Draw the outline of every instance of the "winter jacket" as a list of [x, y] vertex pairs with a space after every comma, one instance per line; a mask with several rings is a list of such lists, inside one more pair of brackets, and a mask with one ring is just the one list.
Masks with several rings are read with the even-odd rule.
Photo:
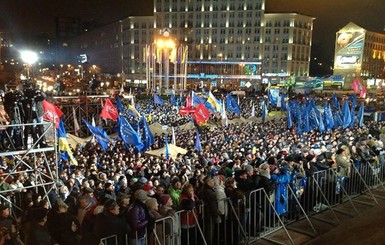
[[136, 200], [135, 200], [131, 207], [128, 210], [126, 218], [129, 223], [131, 227], [130, 238], [133, 239], [138, 238], [138, 239], [143, 237], [146, 233], [146, 229], [149, 222], [149, 211], [145, 204], [140, 201]]
[[216, 194], [214, 189], [206, 185], [205, 185], [202, 191], [201, 195], [205, 205], [204, 208], [204, 219], [207, 220], [211, 219], [216, 220], [219, 216], [218, 203]]
[[180, 209], [185, 211], [183, 211], [180, 215], [181, 225], [181, 227], [185, 229], [195, 227], [197, 222], [193, 215], [198, 216], [198, 214], [195, 206], [198, 199], [195, 195], [193, 200], [192, 198], [191, 198], [186, 195], [182, 195], [180, 199]]

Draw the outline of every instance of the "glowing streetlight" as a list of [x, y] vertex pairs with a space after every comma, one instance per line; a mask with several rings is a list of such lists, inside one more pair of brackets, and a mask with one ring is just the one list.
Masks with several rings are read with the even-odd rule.
[[[161, 51], [161, 55], [164, 54], [165, 66], [165, 80], [166, 90], [170, 89], [169, 88], [169, 75], [170, 51], [171, 53], [173, 49], [175, 49], [176, 44], [174, 40], [170, 38], [168, 34], [165, 34], [168, 32], [164, 32], [163, 34], [163, 38], [161, 38], [157, 39], [155, 43], [158, 50], [159, 49]], [[160, 93], [162, 90], [162, 82], [160, 79]]]
[[28, 78], [30, 77], [29, 72], [30, 67], [35, 63], [38, 61], [38, 57], [37, 53], [32, 51], [26, 50], [20, 52], [20, 56], [22, 60], [26, 65], [27, 69], [27, 74]]

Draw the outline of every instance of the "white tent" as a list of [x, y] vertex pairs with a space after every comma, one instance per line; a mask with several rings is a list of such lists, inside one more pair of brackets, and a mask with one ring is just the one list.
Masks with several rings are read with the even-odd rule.
[[74, 148], [79, 144], [83, 144], [90, 139], [86, 138], [81, 138], [69, 133], [67, 133], [66, 136], [67, 136], [67, 140], [69, 144], [70, 145]]
[[[176, 158], [178, 153], [185, 154], [187, 153], [187, 150], [183, 148], [176, 146], [172, 144], [168, 144], [169, 152], [170, 156], [174, 159]], [[146, 155], [156, 156], [157, 157], [161, 157], [162, 153], [165, 157], [166, 149], [166, 147], [164, 147], [162, 148], [145, 152]]]
[[149, 126], [150, 131], [153, 133], [154, 136], [156, 134], [161, 135], [162, 133], [167, 134], [168, 134], [169, 130], [169, 128], [166, 129], [165, 126], [163, 126], [160, 124], [156, 122], [157, 123], [154, 123], [150, 125]]
[[179, 126], [178, 125], [179, 129], [183, 130], [187, 130], [194, 129], [195, 127], [194, 123], [191, 121], [190, 121], [187, 123]]

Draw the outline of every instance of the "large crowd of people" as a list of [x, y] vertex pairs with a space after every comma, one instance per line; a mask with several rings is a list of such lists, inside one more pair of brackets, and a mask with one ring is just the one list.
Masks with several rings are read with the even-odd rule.
[[[243, 220], [247, 211], [246, 207], [248, 204], [243, 200], [243, 208], [237, 209], [238, 212], [230, 212], [229, 207], [220, 201], [228, 198], [235, 206], [241, 207], [242, 200], [247, 199], [249, 193], [262, 187], [268, 195], [274, 196], [273, 201], [279, 215], [288, 215], [288, 203], [281, 200], [284, 195], [281, 185], [293, 183], [298, 195], [306, 195], [306, 180], [319, 170], [334, 169], [338, 174], [349, 179], [353, 162], [371, 163], [381, 166], [384, 162], [382, 131], [383, 123], [369, 121], [363, 127], [338, 128], [321, 133], [316, 130], [298, 135], [295, 130], [287, 129], [284, 113], [278, 113], [278, 116], [265, 121], [251, 121], [237, 124], [220, 125], [199, 128], [202, 151], [194, 148], [197, 129], [183, 130], [177, 127], [191, 120], [188, 116], [179, 116], [177, 110], [166, 103], [164, 106], [156, 105], [152, 101], [135, 101], [139, 111], [151, 110], [151, 122], [175, 127], [176, 145], [187, 150], [186, 154], [179, 154], [174, 159], [166, 156], [153, 157], [126, 147], [119, 139], [110, 144], [105, 152], [96, 144], [71, 146], [78, 164], [75, 166], [70, 161], [60, 160], [57, 183], [46, 196], [39, 188], [22, 188], [35, 185], [40, 181], [33, 174], [14, 175], [5, 180], [1, 190], [9, 190], [9, 201], [17, 198], [24, 208], [16, 218], [10, 215], [10, 207], [5, 202], [0, 205], [0, 244], [20, 244], [19, 240], [28, 245], [46, 244], [75, 245], [75, 244], [99, 244], [100, 239], [116, 235], [120, 245], [128, 238], [128, 244], [158, 244], [156, 241], [167, 241], [167, 235], [174, 234], [179, 239], [175, 244], [200, 244], [192, 232], [196, 232], [196, 225], [200, 222], [205, 223], [204, 236], [208, 244], [219, 244], [213, 228], [225, 220]], [[256, 98], [244, 98], [241, 100], [242, 117], [250, 117], [252, 103]], [[156, 220], [172, 217], [180, 220], [166, 227], [155, 226]], [[162, 148], [166, 142], [166, 134], [156, 135], [152, 149]], [[13, 166], [3, 160], [2, 172], [8, 172]], [[47, 166], [56, 166], [54, 156], [48, 156], [47, 161], [51, 161]], [[204, 216], [196, 204], [205, 203]], [[238, 233], [233, 244], [238, 244], [242, 238]], [[260, 116], [261, 110], [258, 107], [255, 115]], [[219, 121], [215, 114], [212, 119]], [[22, 190], [17, 193], [12, 190]], [[257, 207], [247, 207], [252, 210]], [[234, 234], [240, 231], [232, 230]]]

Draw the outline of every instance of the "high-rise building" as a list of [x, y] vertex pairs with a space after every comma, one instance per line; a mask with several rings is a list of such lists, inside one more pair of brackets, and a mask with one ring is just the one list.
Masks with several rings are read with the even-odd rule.
[[[305, 76], [309, 74], [309, 66], [313, 24], [314, 18], [296, 13], [287, 13], [265, 14], [265, 0], [198, 0], [194, 1], [186, 0], [154, 0], [154, 16], [129, 17], [120, 21], [120, 33], [114, 33], [120, 40], [120, 54], [121, 71], [127, 79], [146, 79], [146, 55], [144, 51], [147, 45], [154, 44], [164, 31], [170, 32], [170, 36], [176, 44], [188, 48], [188, 59], [187, 74], [194, 74], [188, 77], [189, 83], [219, 84], [232, 83], [231, 89], [235, 89], [246, 84], [254, 84], [262, 81], [262, 75], [271, 76], [283, 76], [298, 75]], [[96, 52], [100, 52], [100, 37], [84, 33], [81, 39], [93, 46]]]
[[309, 76], [310, 59], [312, 39], [313, 23], [314, 18], [312, 17], [296, 13], [269, 13], [264, 15], [263, 26], [263, 30], [261, 40], [263, 44], [263, 51], [260, 58], [263, 60], [262, 65], [262, 75], [267, 76], [270, 74], [282, 74], [284, 77], [290, 74], [298, 76]]
[[385, 34], [368, 31], [361, 27], [351, 22], [350, 22], [336, 33], [335, 55], [334, 62], [334, 75], [343, 75], [345, 79], [345, 87], [350, 88], [352, 80], [357, 77], [365, 80], [369, 78], [381, 79], [385, 79]]

